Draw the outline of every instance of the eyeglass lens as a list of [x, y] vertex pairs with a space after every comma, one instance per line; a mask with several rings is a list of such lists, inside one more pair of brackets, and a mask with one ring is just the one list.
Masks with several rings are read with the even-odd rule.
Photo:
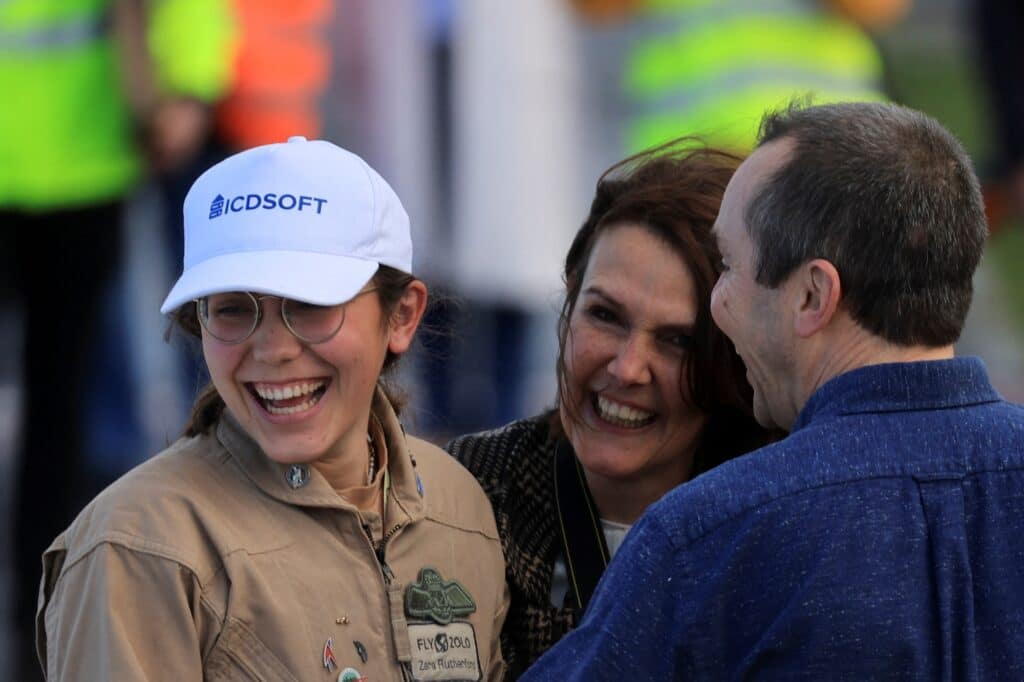
[[[227, 342], [239, 342], [247, 338], [255, 329], [259, 321], [260, 312], [257, 298], [247, 292], [230, 292], [211, 295], [200, 299], [198, 309], [200, 320], [209, 333], [219, 340]], [[344, 321], [345, 311], [344, 305], [321, 306], [288, 299], [281, 299], [281, 315], [292, 332], [302, 340], [313, 343], [325, 341], [336, 333]]]

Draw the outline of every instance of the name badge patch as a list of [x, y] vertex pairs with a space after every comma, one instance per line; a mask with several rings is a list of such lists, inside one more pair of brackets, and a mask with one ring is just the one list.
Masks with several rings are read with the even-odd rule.
[[456, 621], [444, 626], [433, 623], [409, 623], [408, 628], [412, 658], [411, 663], [413, 678], [417, 680], [476, 681], [481, 680], [482, 675], [475, 633], [472, 625], [467, 622]]

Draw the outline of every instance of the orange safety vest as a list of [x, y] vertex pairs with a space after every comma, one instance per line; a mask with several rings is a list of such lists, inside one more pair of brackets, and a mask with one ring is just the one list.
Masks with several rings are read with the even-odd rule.
[[320, 100], [329, 85], [331, 54], [328, 32], [334, 9], [333, 0], [235, 0], [239, 34], [239, 48], [236, 54], [234, 86], [217, 109], [216, 128], [219, 138], [231, 149], [242, 149], [285, 140], [294, 134], [316, 139], [322, 136], [323, 125]]

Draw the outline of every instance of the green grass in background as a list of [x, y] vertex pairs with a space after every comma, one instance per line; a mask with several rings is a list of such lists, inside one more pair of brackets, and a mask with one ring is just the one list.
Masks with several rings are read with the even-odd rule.
[[989, 133], [989, 115], [984, 87], [967, 46], [947, 38], [893, 34], [879, 38], [887, 63], [887, 75], [890, 93], [896, 101], [928, 113], [936, 118], [957, 135], [974, 159], [984, 167], [985, 160], [991, 157], [993, 141]]
[[[922, 28], [910, 26], [899, 26], [878, 38], [887, 63], [890, 93], [896, 101], [926, 112], [935, 117], [958, 136], [974, 159], [983, 180], [993, 155], [993, 139], [984, 82], [981, 77], [970, 45], [964, 37], [941, 27]], [[985, 259], [991, 265], [1006, 298], [1006, 309], [1013, 319], [1014, 326], [1024, 336], [1024, 246], [1024, 222], [1019, 220], [1013, 223], [994, 227], [994, 234], [986, 248]]]
[[990, 242], [985, 257], [992, 264], [999, 275], [1007, 305], [1007, 311], [1013, 318], [1016, 328], [1024, 335], [1024, 270], [1021, 266], [1024, 262], [1024, 221], [1019, 220], [1002, 226]]

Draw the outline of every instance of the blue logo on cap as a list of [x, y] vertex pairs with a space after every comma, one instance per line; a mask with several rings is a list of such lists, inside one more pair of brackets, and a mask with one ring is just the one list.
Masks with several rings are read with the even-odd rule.
[[317, 214], [321, 214], [323, 206], [329, 201], [323, 198], [303, 195], [269, 193], [239, 195], [229, 199], [219, 194], [211, 201], [209, 216], [210, 220], [227, 214], [260, 209], [267, 210], [279, 209], [289, 211], [293, 210], [302, 211], [315, 208]]
[[210, 204], [209, 219], [215, 218], [219, 216], [223, 213], [225, 198], [219, 193]]

